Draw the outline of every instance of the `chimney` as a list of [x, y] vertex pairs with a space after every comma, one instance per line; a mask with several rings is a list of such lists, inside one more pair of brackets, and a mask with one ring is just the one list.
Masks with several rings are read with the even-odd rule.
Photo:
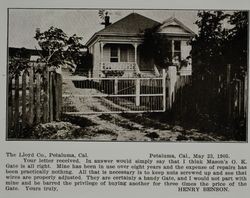
[[105, 25], [105, 27], [109, 26], [111, 24], [110, 21], [110, 16], [108, 16], [108, 12], [105, 13], [104, 22], [100, 24]]

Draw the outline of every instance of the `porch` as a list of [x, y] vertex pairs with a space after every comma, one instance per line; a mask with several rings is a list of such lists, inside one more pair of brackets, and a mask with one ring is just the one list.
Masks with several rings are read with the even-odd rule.
[[105, 74], [109, 72], [121, 72], [125, 73], [130, 74], [129, 76], [132, 77], [131, 75], [138, 74], [142, 71], [154, 71], [154, 64], [153, 60], [148, 61], [145, 61], [145, 57], [143, 57], [140, 43], [101, 43], [101, 50], [100, 52], [101, 56], [100, 67], [100, 71]]

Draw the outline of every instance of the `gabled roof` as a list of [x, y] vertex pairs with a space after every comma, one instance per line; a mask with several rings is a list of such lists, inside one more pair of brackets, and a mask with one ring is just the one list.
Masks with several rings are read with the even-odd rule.
[[168, 27], [172, 26], [179, 27], [185, 31], [186, 33], [187, 34], [191, 36], [194, 36], [195, 34], [191, 29], [184, 25], [184, 24], [174, 17], [171, 17], [167, 19], [168, 20], [163, 21], [162, 26], [159, 28], [162, 29], [165, 27]]
[[[87, 46], [94, 41], [94, 39], [98, 36], [118, 35], [119, 36], [137, 36], [142, 35], [145, 31], [146, 29], [155, 27], [159, 27], [159, 33], [163, 28], [170, 27], [177, 27], [181, 29], [183, 31], [180, 33], [178, 33], [182, 36], [186, 36], [191, 37], [195, 35], [195, 33], [181, 22], [177, 19], [173, 17], [171, 17], [163, 22], [164, 23], [160, 23], [156, 21], [136, 13], [132, 13], [112, 24], [97, 32], [90, 38], [86, 44]], [[173, 33], [168, 33], [171, 34], [175, 34]]]
[[161, 23], [136, 13], [132, 13], [114, 23], [101, 30], [93, 35], [87, 43], [87, 46], [96, 36], [101, 35], [120, 35], [118, 36], [127, 35], [136, 35], [143, 34], [146, 29], [161, 25]]
[[137, 34], [144, 33], [145, 29], [151, 28], [155, 26], [160, 25], [160, 23], [151, 19], [136, 13], [132, 13], [130, 14], [118, 21], [99, 31], [98, 34], [117, 33], [121, 33]]

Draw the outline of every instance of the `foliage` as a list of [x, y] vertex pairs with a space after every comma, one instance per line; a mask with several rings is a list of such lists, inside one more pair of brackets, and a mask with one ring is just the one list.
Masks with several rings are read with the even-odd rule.
[[[41, 58], [39, 61], [44, 62], [49, 67], [53, 66], [54, 67], [58, 67], [65, 64], [69, 65], [74, 68], [83, 63], [83, 53], [81, 50], [85, 46], [80, 43], [81, 37], [76, 36], [75, 34], [69, 37], [61, 29], [51, 26], [47, 31], [41, 32], [39, 28], [37, 29], [34, 37], [37, 41], [42, 50], [40, 54]], [[28, 68], [28, 64], [30, 61], [30, 53], [24, 48], [22, 48], [13, 55], [9, 57], [9, 72], [11, 76], [18, 75], [24, 70]]]
[[80, 65], [82, 61], [81, 62], [82, 58], [83, 52], [81, 52], [81, 49], [85, 46], [79, 42], [81, 41], [79, 40], [82, 40], [82, 38], [77, 36], [76, 35], [75, 33], [73, 36], [69, 37], [66, 43], [67, 45], [67, 49], [65, 54], [67, 55], [67, 60], [73, 61], [76, 65]]
[[247, 63], [247, 40], [248, 14], [247, 12], [239, 11], [232, 13], [220, 11], [201, 11], [197, 13], [199, 18], [196, 23], [199, 29], [198, 33], [192, 42], [192, 48], [193, 64], [194, 74], [205, 73], [211, 74], [216, 73], [221, 73], [225, 72], [225, 64], [232, 64], [232, 69], [234, 73], [242, 73], [242, 70], [246, 71]]
[[44, 55], [43, 59], [49, 67], [50, 66], [57, 66], [62, 63], [60, 62], [65, 59], [63, 52], [66, 46], [67, 38], [66, 34], [60, 29], [56, 28], [55, 29], [52, 25], [48, 30], [44, 32], [40, 32], [40, 29], [37, 29], [36, 32], [35, 37], [34, 37], [38, 42], [39, 45], [44, 52], [45, 56]]
[[77, 63], [77, 67], [75, 73], [85, 73], [86, 75], [86, 71], [87, 72], [93, 68], [93, 55], [91, 53], [87, 52], [83, 54], [81, 59], [79, 59], [79, 61]]
[[26, 49], [24, 48], [20, 48], [14, 56], [10, 56], [9, 59], [9, 72], [10, 78], [12, 78], [16, 75], [20, 75], [22, 71], [28, 68], [29, 59], [29, 55]]
[[157, 25], [152, 28], [146, 29], [144, 33], [144, 40], [142, 44], [143, 51], [142, 52], [144, 57], [148, 58], [149, 60], [153, 58], [156, 64], [162, 67], [166, 67], [167, 64], [170, 63], [170, 60], [167, 60], [167, 52], [170, 51], [171, 47], [171, 46], [168, 45], [168, 41], [167, 37], [163, 34], [156, 33], [159, 27], [159, 25]]
[[228, 15], [221, 11], [202, 11], [197, 13], [199, 18], [195, 23], [198, 27], [199, 31], [192, 42], [192, 53], [194, 66], [199, 64], [199, 68], [193, 68], [198, 70], [198, 72], [204, 72], [213, 73], [219, 70], [218, 65], [222, 65], [225, 64], [225, 55], [223, 49], [224, 42], [227, 37], [227, 31], [223, 26], [223, 22], [227, 19]]
[[225, 45], [225, 50], [227, 57], [229, 61], [232, 65], [239, 65], [239, 67], [234, 67], [232, 68], [234, 73], [236, 73], [240, 76], [247, 71], [247, 70], [248, 59], [247, 61], [248, 54], [248, 13], [247, 11], [237, 11], [231, 16], [230, 17], [229, 22], [233, 27], [229, 32], [227, 43], [226, 47]]
[[41, 32], [40, 33], [40, 29], [36, 29], [36, 33], [34, 38], [37, 40], [39, 45], [43, 51], [45, 55], [43, 59], [49, 67], [54, 66], [59, 67], [59, 66], [64, 64], [68, 64], [76, 66], [79, 62], [81, 58], [81, 54], [82, 52], [80, 51], [83, 46], [80, 42], [82, 38], [75, 35], [68, 37], [61, 29], [51, 26], [47, 31]]

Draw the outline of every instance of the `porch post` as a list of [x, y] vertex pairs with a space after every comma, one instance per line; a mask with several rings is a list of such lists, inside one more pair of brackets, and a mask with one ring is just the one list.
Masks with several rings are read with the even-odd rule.
[[172, 59], [169, 61], [172, 61], [174, 57], [174, 40], [171, 40], [171, 47], [172, 55]]
[[102, 69], [103, 65], [103, 49], [104, 43], [102, 42], [100, 42], [100, 65], [101, 69], [100, 67], [101, 71], [103, 68]]
[[163, 95], [163, 103], [162, 101], [163, 106], [163, 110], [165, 113], [166, 109], [166, 71], [164, 68], [162, 71], [162, 81]]
[[135, 55], [135, 62], [137, 65], [137, 45], [138, 47], [137, 43], [134, 43]]
[[137, 62], [137, 52], [138, 44], [137, 43], [133, 43], [134, 48], [135, 52], [134, 54], [135, 56], [135, 69], [136, 73], [139, 73], [140, 72]]

